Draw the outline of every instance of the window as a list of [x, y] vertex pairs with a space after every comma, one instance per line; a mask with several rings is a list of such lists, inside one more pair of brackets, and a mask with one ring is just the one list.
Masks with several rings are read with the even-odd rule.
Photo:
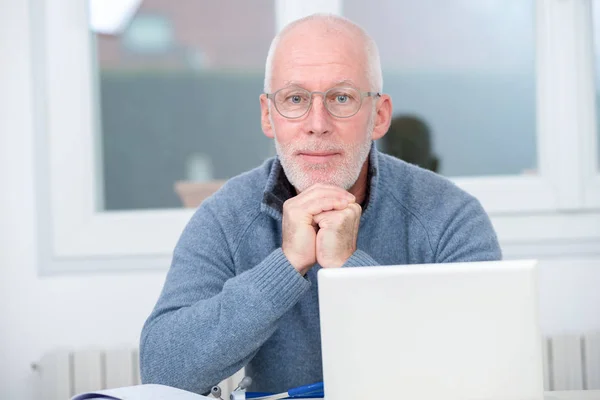
[[[591, 6], [593, 61], [588, 62], [595, 67], [593, 73], [595, 77], [595, 83], [591, 101], [595, 106], [591, 113], [595, 118], [596, 123], [590, 129], [590, 131], [595, 130], [595, 135], [588, 136], [589, 140], [584, 143], [584, 149], [588, 149], [587, 157], [590, 161], [586, 166], [587, 173], [586, 188], [586, 206], [600, 208], [600, 6], [597, 2], [593, 2]], [[586, 40], [585, 44], [589, 43]]]
[[[419, 120], [429, 128], [435, 155], [439, 161], [439, 172], [449, 177], [535, 174], [537, 170], [535, 40], [535, 4], [532, 0], [487, 1], [455, 0], [450, 2], [397, 0], [375, 0], [369, 3], [359, 0], [346, 0], [344, 4], [344, 15], [363, 26], [374, 38], [380, 49], [382, 65], [384, 70], [384, 91], [392, 96], [396, 117], [388, 134], [384, 139], [383, 149], [418, 132], [410, 132]], [[399, 124], [402, 129], [395, 129], [394, 124]]]
[[186, 197], [186, 182], [210, 183], [221, 182], [258, 165], [274, 153], [270, 140], [262, 135], [258, 110], [258, 98], [263, 86], [264, 63], [270, 42], [276, 31], [274, 0], [264, 0], [251, 2], [230, 0], [217, 2], [174, 2], [167, 0], [142, 1], [137, 13], [121, 35], [95, 35], [100, 99], [100, 140], [102, 144], [102, 180], [99, 184], [103, 190], [101, 210], [167, 209], [181, 207]]
[[287, 22], [314, 12], [333, 12], [350, 17], [366, 27], [380, 44], [385, 77], [384, 90], [393, 95], [397, 113], [421, 116], [431, 128], [435, 153], [441, 158], [440, 171], [479, 199], [491, 216], [507, 256], [535, 257], [598, 252], [600, 245], [600, 181], [596, 121], [591, 1], [567, 2], [559, 0], [457, 0], [452, 6], [429, 0], [420, 2], [375, 0], [368, 7], [358, 0], [322, 0], [177, 2], [176, 6], [164, 0], [129, 1], [133, 10], [127, 23], [114, 23], [119, 29], [101, 29], [90, 35], [87, 5], [75, 0], [43, 0], [44, 7], [33, 16], [35, 55], [36, 94], [39, 136], [37, 154], [42, 210], [40, 218], [50, 257], [61, 262], [47, 268], [49, 272], [69, 270], [76, 260], [95, 260], [100, 268], [168, 267], [168, 257], [193, 210], [182, 206], [185, 199], [177, 189], [182, 182], [201, 182], [206, 194], [212, 192], [227, 178], [255, 166], [274, 153], [272, 144], [261, 134], [258, 97], [262, 90], [264, 62], [271, 37]]
[[[600, 109], [600, 6], [597, 1], [592, 4], [593, 32], [593, 42], [595, 74], [595, 99], [596, 117], [600, 116], [600, 112], [597, 111]], [[596, 127], [596, 154], [597, 162], [596, 169], [600, 172], [600, 118], [597, 118]]]
[[[123, 42], [126, 51], [133, 53], [143, 53], [156, 54], [165, 53], [174, 47], [174, 28], [170, 20], [161, 15], [143, 14], [140, 12], [133, 20], [123, 35]], [[98, 58], [103, 61], [102, 55]]]

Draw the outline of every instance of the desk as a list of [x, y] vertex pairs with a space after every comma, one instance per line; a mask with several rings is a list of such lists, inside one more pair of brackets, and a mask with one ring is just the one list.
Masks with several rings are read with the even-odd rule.
[[[600, 400], [600, 390], [588, 390], [584, 391], [574, 390], [568, 391], [559, 391], [545, 392], [544, 400]], [[326, 398], [320, 400], [327, 400]], [[319, 400], [318, 398], [314, 400]]]

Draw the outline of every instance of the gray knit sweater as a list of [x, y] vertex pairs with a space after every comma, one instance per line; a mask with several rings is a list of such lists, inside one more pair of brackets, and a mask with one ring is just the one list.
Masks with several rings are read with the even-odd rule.
[[[154, 309], [143, 327], [140, 346], [141, 375], [143, 383], [158, 383], [204, 394], [214, 385], [246, 366], [246, 374], [253, 378], [252, 390], [281, 392], [292, 387], [322, 381], [320, 329], [317, 289], [317, 272], [321, 266], [315, 265], [303, 278], [290, 264], [282, 252], [281, 214], [283, 202], [294, 193], [277, 158], [268, 160], [260, 167], [229, 180], [223, 188], [202, 203], [180, 237], [163, 290]], [[447, 179], [379, 152], [373, 147], [370, 156], [369, 189], [360, 224], [357, 250], [343, 267], [494, 260], [502, 258], [498, 243], [489, 219], [477, 200], [457, 187]]]

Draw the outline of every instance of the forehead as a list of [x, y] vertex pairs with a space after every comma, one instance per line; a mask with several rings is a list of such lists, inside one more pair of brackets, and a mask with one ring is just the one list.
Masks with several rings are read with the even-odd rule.
[[362, 41], [347, 33], [321, 34], [317, 32], [300, 32], [291, 32], [282, 38], [278, 46], [273, 60], [272, 71], [272, 86], [274, 90], [293, 84], [298, 85], [310, 90], [323, 90], [344, 82], [348, 82], [362, 89], [367, 89], [368, 84], [366, 51], [362, 45]]

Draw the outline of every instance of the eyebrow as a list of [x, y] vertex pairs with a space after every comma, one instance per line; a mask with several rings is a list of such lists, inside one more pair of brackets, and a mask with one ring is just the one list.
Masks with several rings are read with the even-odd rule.
[[[359, 87], [350, 79], [343, 79], [345, 80], [338, 81], [333, 84], [330, 88], [335, 87], [346, 85], [350, 85], [354, 87]], [[304, 88], [303, 84], [297, 81], [284, 81], [284, 86], [282, 87], [293, 86], [298, 86]]]

